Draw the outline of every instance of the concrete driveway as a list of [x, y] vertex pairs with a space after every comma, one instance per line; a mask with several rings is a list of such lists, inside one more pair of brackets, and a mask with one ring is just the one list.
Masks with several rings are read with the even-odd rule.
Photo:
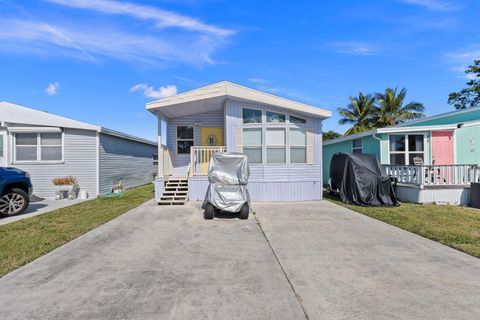
[[308, 319], [477, 319], [480, 312], [480, 260], [327, 202], [313, 202], [272, 204], [256, 203], [257, 219], [242, 221], [227, 216], [213, 221], [204, 221], [199, 207], [159, 207], [149, 202], [0, 279], [0, 318], [5, 319]]

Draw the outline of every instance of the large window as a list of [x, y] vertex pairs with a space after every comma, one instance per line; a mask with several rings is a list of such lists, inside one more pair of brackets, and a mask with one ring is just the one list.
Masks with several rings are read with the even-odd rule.
[[356, 139], [352, 141], [352, 152], [355, 153], [363, 153], [363, 146], [362, 139]]
[[246, 124], [251, 124], [262, 123], [262, 110], [250, 109], [243, 108], [242, 111], [243, 123]]
[[290, 116], [289, 119], [290, 119], [290, 123], [295, 124], [306, 124], [306, 119], [301, 118], [293, 116]]
[[247, 155], [250, 163], [262, 163], [262, 128], [243, 128], [243, 154]]
[[266, 141], [267, 163], [286, 163], [286, 136], [284, 128], [266, 128]]
[[62, 161], [63, 157], [62, 137], [62, 133], [19, 133], [15, 135], [15, 161], [20, 162], [24, 161], [28, 162], [33, 161]]
[[191, 148], [194, 144], [194, 127], [192, 126], [177, 126], [177, 154], [190, 154], [190, 150]]
[[302, 128], [290, 128], [290, 133], [289, 137], [290, 143], [290, 163], [306, 163], [306, 147], [307, 143], [306, 138], [306, 130]]
[[390, 164], [395, 165], [414, 165], [415, 162], [414, 159], [418, 161], [424, 162], [424, 135], [407, 135], [403, 134], [401, 135], [390, 135], [389, 139], [390, 145]]

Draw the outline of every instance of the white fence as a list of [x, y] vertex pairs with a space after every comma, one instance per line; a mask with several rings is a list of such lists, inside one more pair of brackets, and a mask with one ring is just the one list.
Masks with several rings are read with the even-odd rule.
[[413, 184], [421, 186], [455, 185], [468, 185], [473, 182], [480, 182], [480, 166], [476, 165], [426, 165], [416, 166], [394, 165], [383, 165], [386, 173], [397, 178], [399, 183], [409, 184]]
[[207, 175], [208, 171], [208, 166], [211, 156], [215, 153], [221, 152], [225, 152], [225, 146], [192, 146], [191, 149], [191, 154], [189, 172], [189, 176]]

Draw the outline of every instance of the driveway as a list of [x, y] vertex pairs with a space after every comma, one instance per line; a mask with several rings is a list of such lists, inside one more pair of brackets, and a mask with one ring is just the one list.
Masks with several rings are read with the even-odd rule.
[[62, 208], [66, 207], [82, 202], [89, 200], [89, 199], [84, 200], [80, 199], [71, 200], [65, 199], [59, 200], [39, 198], [34, 196], [31, 200], [30, 204], [26, 211], [22, 214], [9, 217], [10, 216], [0, 216], [0, 225], [6, 224], [39, 215], [53, 211]]
[[307, 319], [476, 319], [480, 313], [480, 260], [333, 204], [324, 201], [295, 203], [255, 203], [257, 217], [246, 221], [226, 217], [205, 222], [197, 205], [182, 207], [161, 207], [149, 202], [7, 275], [0, 279], [0, 310], [2, 319]]

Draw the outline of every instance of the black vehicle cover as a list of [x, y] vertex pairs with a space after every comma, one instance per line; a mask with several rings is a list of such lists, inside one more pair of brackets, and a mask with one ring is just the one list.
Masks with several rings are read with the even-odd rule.
[[339, 191], [341, 199], [344, 203], [356, 205], [369, 206], [397, 206], [398, 204], [392, 180], [389, 176], [384, 173], [380, 164], [375, 155], [370, 154], [348, 153], [337, 153], [333, 155], [330, 167], [331, 188]]

